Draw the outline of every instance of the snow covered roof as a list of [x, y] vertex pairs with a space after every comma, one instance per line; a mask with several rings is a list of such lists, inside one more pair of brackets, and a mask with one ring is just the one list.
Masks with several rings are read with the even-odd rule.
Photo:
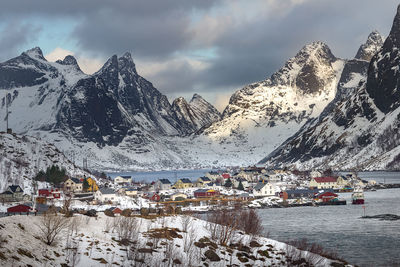
[[183, 179], [180, 179], [182, 183], [193, 183], [189, 180], [191, 179], [185, 178], [181, 178]]
[[18, 185], [12, 185], [8, 187], [11, 192], [15, 193], [18, 188], [19, 188], [21, 192], [23, 191], [21, 187]]
[[254, 190], [258, 191], [262, 189], [266, 184], [267, 186], [267, 183], [262, 183], [261, 182], [257, 183], [257, 184], [254, 188]]
[[114, 189], [105, 187], [104, 188], [100, 188], [99, 190], [103, 195], [114, 194], [115, 194], [115, 193]]
[[159, 181], [163, 184], [170, 184], [172, 183], [168, 180], [170, 179], [159, 179]]

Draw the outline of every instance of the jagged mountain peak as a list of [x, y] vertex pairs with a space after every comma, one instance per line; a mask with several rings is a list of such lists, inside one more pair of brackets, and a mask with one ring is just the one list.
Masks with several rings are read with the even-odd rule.
[[332, 64], [338, 60], [332, 53], [328, 45], [320, 41], [316, 41], [302, 47], [302, 48], [295, 56], [288, 60], [282, 68], [272, 75], [270, 79], [266, 81], [266, 85], [271, 86], [289, 86], [298, 89], [298, 93], [314, 95], [312, 94], [320, 93], [335, 77], [335, 71]]
[[373, 30], [369, 35], [365, 43], [361, 45], [355, 57], [355, 59], [370, 61], [372, 58], [382, 47], [384, 40], [383, 36], [376, 30]]
[[388, 39], [390, 38], [391, 43], [397, 47], [400, 47], [400, 3], [397, 8], [397, 12], [395, 17], [393, 23]]
[[71, 55], [67, 55], [63, 60], [57, 60], [56, 63], [63, 65], [71, 66], [75, 68], [77, 71], [82, 72], [77, 61], [75, 57]]
[[188, 105], [188, 104], [184, 97], [179, 97], [175, 99], [174, 100], [172, 105], [174, 105], [183, 104]]
[[44, 58], [42, 50], [41, 51], [40, 47], [35, 47], [33, 48], [28, 50], [22, 53], [23, 54], [27, 55], [32, 58], [34, 59], [38, 59], [46, 61], [48, 61]]
[[367, 86], [366, 88], [368, 93], [374, 101], [377, 107], [386, 114], [400, 106], [400, 91], [398, 90], [400, 83], [399, 63], [400, 53], [400, 6], [399, 4], [390, 33], [379, 52], [372, 57], [368, 71]]

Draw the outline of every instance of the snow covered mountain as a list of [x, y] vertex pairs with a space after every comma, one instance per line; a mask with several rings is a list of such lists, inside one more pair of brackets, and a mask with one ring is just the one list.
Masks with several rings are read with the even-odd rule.
[[12, 134], [0, 133], [0, 192], [4, 191], [8, 185], [14, 184], [21, 185], [23, 188], [25, 193], [30, 194], [32, 187], [32, 178], [41, 170], [46, 170], [46, 168], [53, 165], [57, 165], [65, 168], [68, 174], [73, 176], [80, 175], [90, 175], [78, 167], [72, 162], [53, 145], [33, 137], [23, 136]]
[[[315, 167], [331, 167], [337, 169], [351, 169], [355, 168], [370, 169], [400, 169], [400, 143], [399, 139], [400, 127], [400, 94], [398, 90], [400, 83], [400, 74], [398, 70], [400, 63], [400, 7], [399, 5], [390, 33], [380, 50], [372, 57], [366, 78], [361, 80], [354, 93], [333, 103], [329, 107], [329, 112], [323, 112], [320, 117], [309, 122], [298, 132], [290, 138], [281, 146], [261, 161], [270, 166], [293, 166], [303, 169]], [[370, 50], [362, 46], [362, 50]]]
[[197, 136], [192, 136], [188, 139], [175, 142], [181, 144], [179, 149], [191, 157], [196, 162], [202, 162], [206, 165], [240, 165], [253, 164], [259, 161], [266, 152], [270, 152], [299, 129], [308, 119], [317, 117], [326, 106], [334, 98], [337, 86], [345, 61], [335, 57], [327, 45], [321, 42], [315, 42], [305, 46], [278, 71], [266, 80], [251, 84], [236, 92], [231, 97], [229, 103], [222, 115], [222, 120], [213, 123], [210, 127], [206, 128]]
[[188, 105], [189, 109], [184, 110], [171, 105], [166, 96], [160, 93], [153, 85], [138, 74], [130, 53], [125, 53], [122, 57], [112, 56], [99, 71], [92, 75], [86, 75], [80, 69], [72, 55], [56, 62], [49, 62], [44, 58], [40, 48], [34, 48], [23, 53], [19, 56], [0, 64], [0, 112], [4, 118], [7, 104], [10, 112], [10, 127], [17, 133], [38, 136], [54, 144], [67, 154], [73, 154], [79, 159], [86, 158], [99, 168], [145, 168], [149, 166], [160, 168], [174, 164], [186, 164], [187, 159], [182, 160], [165, 139], [171, 136], [187, 136], [220, 118], [219, 112], [199, 95], [195, 95]]
[[210, 125], [214, 122], [221, 120], [221, 115], [219, 111], [213, 106], [205, 100], [198, 94], [194, 94], [192, 98], [189, 103], [182, 97], [175, 99], [172, 104], [172, 109], [181, 127], [186, 128], [188, 133], [192, 133], [202, 128]]

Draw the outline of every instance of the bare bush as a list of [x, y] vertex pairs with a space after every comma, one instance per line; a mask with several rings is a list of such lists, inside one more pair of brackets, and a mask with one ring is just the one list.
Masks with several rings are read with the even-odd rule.
[[233, 239], [235, 235], [239, 225], [240, 219], [240, 212], [237, 210], [230, 211], [224, 210], [219, 211], [211, 213], [207, 218], [207, 220], [213, 223], [208, 225], [212, 239], [217, 240], [221, 245], [226, 245], [230, 243]]
[[183, 215], [185, 216], [181, 216], [180, 218], [182, 226], [182, 231], [187, 232], [189, 228], [192, 224], [193, 223], [193, 219], [192, 217], [188, 215]]
[[132, 239], [137, 237], [139, 224], [136, 218], [132, 217], [116, 217], [114, 223], [114, 228], [116, 231], [120, 240], [132, 240]]
[[241, 212], [240, 217], [239, 225], [238, 227], [247, 234], [254, 235], [259, 235], [263, 232], [262, 221], [260, 217], [259, 217], [257, 213], [254, 209], [249, 209], [251, 210], [245, 210]]
[[57, 214], [54, 210], [50, 209], [40, 217], [38, 226], [42, 235], [41, 236], [43, 240], [47, 245], [51, 245], [54, 243], [61, 232], [68, 227], [69, 223], [68, 219], [62, 216]]

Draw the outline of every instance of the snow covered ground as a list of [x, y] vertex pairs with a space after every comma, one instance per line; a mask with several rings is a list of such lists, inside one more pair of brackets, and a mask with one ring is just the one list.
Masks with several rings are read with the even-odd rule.
[[[111, 218], [99, 213], [98, 218], [76, 215], [72, 218], [64, 218], [72, 223], [62, 231], [56, 243], [50, 246], [46, 245], [41, 239], [44, 235], [40, 233], [41, 216], [29, 216], [19, 215], [0, 218], [0, 260], [3, 266], [29, 265], [34, 266], [59, 266], [63, 264], [70, 266], [141, 266], [142, 261], [146, 266], [194, 266], [204, 264], [211, 266], [220, 266], [249, 264], [253, 266], [282, 266], [286, 265], [288, 254], [293, 255], [298, 251], [301, 258], [309, 259], [317, 266], [329, 266], [332, 261], [311, 253], [295, 249], [282, 243], [267, 238], [236, 233], [235, 237], [230, 246], [223, 246], [217, 244], [211, 239], [208, 222], [190, 216], [189, 224], [185, 224], [185, 216], [160, 217], [152, 219], [135, 218], [134, 230], [131, 237], [133, 242], [120, 242], [118, 227], [114, 227], [122, 217]], [[233, 244], [241, 243], [242, 247]], [[185, 225], [187, 225], [187, 230], [183, 231]]]

